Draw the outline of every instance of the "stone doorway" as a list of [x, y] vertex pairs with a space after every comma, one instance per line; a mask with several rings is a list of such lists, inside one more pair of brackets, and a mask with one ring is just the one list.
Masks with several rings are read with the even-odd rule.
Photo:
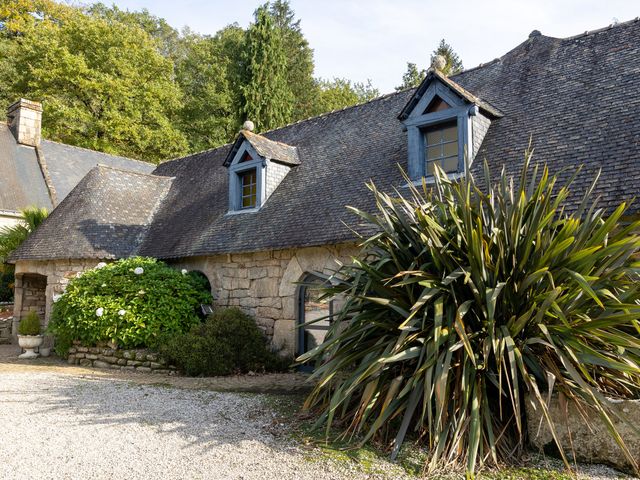
[[19, 322], [23, 318], [31, 311], [36, 312], [40, 318], [41, 326], [45, 328], [46, 302], [47, 276], [38, 274], [28, 273], [16, 275], [15, 290], [15, 298], [13, 328], [13, 336], [17, 335]]

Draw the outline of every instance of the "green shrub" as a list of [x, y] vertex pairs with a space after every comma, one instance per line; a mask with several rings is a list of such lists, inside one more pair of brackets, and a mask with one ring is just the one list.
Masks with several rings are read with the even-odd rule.
[[15, 280], [13, 270], [5, 266], [0, 265], [0, 302], [12, 302], [14, 299], [14, 284]]
[[18, 332], [20, 335], [31, 336], [39, 335], [41, 331], [40, 324], [40, 318], [36, 312], [31, 311], [25, 317], [20, 320], [18, 328]]
[[111, 342], [125, 348], [154, 346], [163, 333], [181, 334], [200, 322], [197, 315], [200, 304], [209, 304], [212, 300], [210, 292], [202, 290], [191, 275], [185, 275], [161, 262], [147, 258], [133, 258], [119, 261], [93, 269], [70, 281], [65, 292], [54, 304], [50, 329], [56, 337], [57, 350], [65, 352], [75, 339], [86, 345]]
[[[419, 438], [430, 450], [429, 470], [464, 463], [470, 477], [479, 466], [518, 459], [526, 444], [525, 393], [543, 414], [552, 432], [557, 431], [546, 405], [547, 394], [560, 393], [570, 402], [593, 406], [621, 446], [611, 409], [605, 397], [640, 397], [640, 263], [632, 259], [640, 250], [640, 222], [619, 224], [627, 208], [624, 204], [611, 213], [590, 205], [590, 188], [574, 212], [565, 211], [570, 183], [559, 188], [546, 168], [531, 167], [528, 154], [519, 181], [503, 177], [494, 185], [486, 167], [482, 190], [470, 174], [452, 183], [438, 170], [434, 187], [410, 188], [407, 197], [383, 194], [371, 186], [379, 210], [377, 216], [355, 211], [378, 232], [364, 241], [361, 256], [334, 276], [339, 284], [326, 295], [344, 294], [346, 301], [324, 343], [299, 359], [319, 364], [312, 378], [318, 383], [305, 405], [320, 411], [319, 425], [345, 425], [344, 436], [360, 434], [365, 442], [375, 437], [387, 441], [395, 456], [407, 437]], [[623, 447], [632, 464], [638, 461]]]
[[290, 362], [270, 349], [266, 338], [253, 319], [236, 308], [217, 309], [203, 324], [195, 327], [188, 333], [181, 335], [165, 335], [159, 345], [159, 350], [162, 355], [188, 375], [193, 376], [203, 375], [208, 376], [228, 375], [234, 373], [241, 373], [285, 370]]

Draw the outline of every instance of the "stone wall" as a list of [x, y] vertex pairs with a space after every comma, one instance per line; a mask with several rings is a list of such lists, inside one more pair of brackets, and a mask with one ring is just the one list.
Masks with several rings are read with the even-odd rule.
[[[564, 404], [559, 401], [557, 397], [553, 397], [549, 406], [550, 416], [557, 426], [556, 433], [567, 454], [571, 458], [571, 445], [574, 448], [577, 460], [586, 462], [607, 464], [619, 469], [632, 473], [631, 466], [620, 448], [612, 438], [597, 412], [586, 407], [580, 413], [573, 403]], [[612, 420], [634, 459], [640, 459], [640, 435], [634, 430], [640, 423], [640, 400], [626, 400], [624, 401], [611, 401], [611, 407], [619, 414], [627, 418], [633, 427], [612, 416]], [[533, 446], [548, 453], [554, 453], [557, 449], [551, 433], [542, 414], [540, 407], [534, 408], [531, 398], [527, 398], [526, 407], [529, 439]]]
[[[21, 302], [20, 303], [20, 310], [16, 311], [18, 320], [24, 318], [31, 312], [36, 312], [40, 319], [41, 327], [45, 326], [46, 299], [47, 277], [39, 274], [25, 274], [21, 276], [20, 281], [16, 281], [16, 290], [19, 288]], [[18, 288], [18, 282], [20, 286]]]
[[[32, 303], [36, 302], [38, 306], [43, 328], [48, 325], [53, 301], [53, 295], [63, 293], [70, 279], [82, 272], [95, 267], [101, 260], [61, 260], [39, 261], [20, 261], [16, 263], [15, 270], [16, 282], [15, 280], [13, 335], [17, 335], [17, 327], [21, 318], [31, 309]], [[36, 290], [32, 288], [34, 275], [42, 276], [43, 282], [40, 286], [45, 288]]]
[[214, 301], [217, 306], [237, 306], [250, 315], [254, 316], [258, 325], [272, 341], [274, 345], [289, 354], [294, 354], [296, 345], [297, 296], [298, 286], [295, 282], [300, 282], [306, 273], [315, 272], [329, 273], [337, 269], [339, 265], [337, 261], [348, 262], [357, 251], [354, 245], [336, 245], [338, 246], [315, 247], [193, 258], [174, 263], [176, 267], [200, 271], [207, 276], [212, 286]]
[[[215, 304], [219, 306], [237, 306], [256, 319], [258, 325], [272, 341], [274, 345], [287, 354], [295, 354], [298, 284], [307, 273], [315, 272], [330, 273], [339, 267], [339, 262], [348, 262], [358, 251], [353, 244], [329, 246], [198, 257], [172, 262], [174, 268], [200, 271], [205, 274], [211, 283]], [[101, 260], [83, 260], [19, 261], [16, 265], [16, 285], [15, 304], [14, 333], [23, 310], [23, 302], [30, 296], [28, 287], [21, 282], [31, 274], [44, 275], [47, 279], [44, 300], [43, 327], [48, 324], [54, 295], [63, 293], [69, 280], [81, 272], [95, 267]]]
[[67, 360], [69, 364], [98, 368], [104, 368], [125, 371], [134, 371], [142, 373], [154, 373], [172, 375], [176, 375], [176, 368], [170, 365], [156, 353], [144, 349], [126, 350], [103, 347], [85, 347], [80, 345], [76, 345], [69, 350], [69, 355]]

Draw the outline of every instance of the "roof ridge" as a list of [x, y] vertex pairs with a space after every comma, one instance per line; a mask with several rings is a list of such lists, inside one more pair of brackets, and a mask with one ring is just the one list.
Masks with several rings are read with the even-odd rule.
[[72, 145], [57, 141], [48, 139], [42, 139], [45, 141], [68, 147], [75, 149], [101, 154], [113, 157], [116, 157], [143, 164], [148, 165], [154, 166], [156, 164], [142, 160], [132, 158], [120, 155], [118, 155], [91, 149], [86, 147], [82, 147], [74, 145]]
[[[301, 123], [325, 117], [354, 108], [363, 106], [373, 102], [385, 99], [389, 97], [403, 93], [417, 87], [412, 87], [404, 90], [391, 92], [357, 104], [347, 106], [340, 109], [334, 110], [317, 115], [298, 120], [282, 126], [266, 131], [258, 133], [250, 132], [256, 135], [262, 136], [268, 140], [282, 144], [292, 148], [298, 148], [295, 146], [291, 145], [264, 137], [265, 134], [276, 132], [293, 126]], [[205, 153], [220, 149], [229, 146], [233, 146], [237, 139], [236, 137], [232, 142], [228, 142], [219, 146], [203, 150], [186, 155], [165, 160], [159, 163], [157, 166], [166, 164], [172, 162], [181, 160]]]
[[161, 161], [156, 167], [172, 162], [189, 158], [202, 154], [223, 148], [228, 146], [232, 146], [236, 143], [237, 137], [233, 142], [228, 142], [219, 146], [213, 147], [178, 157], [176, 157]]
[[297, 147], [277, 140], [274, 140], [264, 136], [263, 134], [254, 133], [253, 131], [242, 129], [244, 130], [240, 130], [239, 134], [243, 134], [248, 133], [255, 136], [262, 137], [263, 139], [273, 143], [275, 143], [284, 147], [289, 148], [297, 149]]
[[640, 21], [640, 17], [636, 17], [632, 19], [622, 22], [612, 23], [607, 26], [592, 30], [586, 30], [585, 32], [575, 35], [567, 37], [550, 37], [553, 38], [558, 38], [563, 41], [568, 40], [572, 40], [576, 39], [590, 35], [601, 33], [618, 27], [627, 26], [633, 23]]
[[345, 107], [309, 117], [292, 122], [283, 126], [262, 132], [258, 135], [263, 135], [285, 129], [294, 125], [321, 118], [329, 116], [333, 114], [339, 113], [350, 109], [359, 107], [378, 101], [385, 99], [392, 96], [400, 94], [405, 92], [407, 90], [403, 90], [399, 91], [396, 91], [381, 95], [363, 102], [357, 103], [353, 105], [345, 106]]

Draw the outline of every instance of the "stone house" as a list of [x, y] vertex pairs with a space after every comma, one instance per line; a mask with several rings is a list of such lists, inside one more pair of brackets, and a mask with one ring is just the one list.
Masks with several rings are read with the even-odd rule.
[[13, 225], [20, 220], [20, 211], [28, 207], [36, 207], [45, 208], [50, 211], [62, 201], [81, 179], [96, 165], [101, 164], [136, 171], [150, 173], [155, 166], [148, 163], [76, 147], [44, 139], [41, 133], [42, 107], [40, 103], [21, 99], [7, 108], [7, 123], [0, 122], [0, 227]]
[[602, 177], [594, 193], [605, 210], [637, 195], [640, 180], [640, 21], [635, 20], [564, 39], [545, 36], [535, 30], [525, 41], [501, 57], [448, 78], [434, 66], [418, 88], [402, 91], [257, 135], [248, 121], [234, 143], [160, 164], [150, 175], [101, 165], [91, 170], [14, 256], [17, 277], [15, 318], [19, 320], [29, 309], [44, 307], [46, 323], [54, 295], [63, 291], [69, 278], [101, 261], [137, 255], [153, 256], [181, 268], [200, 271], [208, 277], [217, 305], [237, 305], [253, 315], [275, 344], [300, 354], [322, 340], [327, 324], [298, 330], [296, 325], [333, 307], [316, 302], [314, 287], [299, 286], [299, 282], [313, 280], [315, 272], [329, 272], [356, 252], [357, 231], [367, 234], [346, 205], [372, 211], [375, 206], [365, 183], [372, 180], [379, 189], [407, 188], [400, 167], [408, 172], [411, 181], [431, 181], [433, 164], [439, 163], [453, 180], [463, 175], [466, 161], [477, 174], [486, 159], [494, 175], [517, 175], [531, 141], [537, 158], [565, 179], [580, 165], [585, 166], [573, 185], [577, 195], [588, 186], [600, 168]]

